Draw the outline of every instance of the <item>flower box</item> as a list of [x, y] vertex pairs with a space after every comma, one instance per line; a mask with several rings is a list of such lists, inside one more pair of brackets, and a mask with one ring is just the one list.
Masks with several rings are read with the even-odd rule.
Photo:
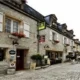
[[25, 37], [26, 36], [22, 33], [14, 32], [16, 33], [12, 33], [13, 36], [17, 36], [19, 38]]
[[54, 40], [55, 43], [59, 43], [59, 41], [58, 40]]
[[66, 44], [66, 46], [69, 46], [69, 44]]

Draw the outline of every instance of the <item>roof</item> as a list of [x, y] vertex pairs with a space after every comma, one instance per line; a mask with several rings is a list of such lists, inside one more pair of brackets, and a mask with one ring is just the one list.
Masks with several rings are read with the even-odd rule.
[[23, 4], [23, 9], [20, 7], [19, 7], [11, 2], [4, 0], [6, 1], [0, 0], [0, 4], [3, 4], [17, 11], [19, 11], [19, 12], [24, 14], [35, 20], [40, 21], [45, 21], [44, 18], [44, 16], [31, 7], [29, 5], [25, 4]]
[[44, 21], [44, 16], [35, 10], [31, 7], [29, 5], [25, 4], [23, 9], [24, 9], [25, 12], [38, 19], [42, 21]]

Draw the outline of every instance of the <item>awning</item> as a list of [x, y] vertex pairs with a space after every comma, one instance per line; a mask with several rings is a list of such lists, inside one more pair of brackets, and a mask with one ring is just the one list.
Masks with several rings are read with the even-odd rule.
[[44, 49], [46, 50], [56, 52], [63, 52], [63, 50], [59, 50], [47, 48]]

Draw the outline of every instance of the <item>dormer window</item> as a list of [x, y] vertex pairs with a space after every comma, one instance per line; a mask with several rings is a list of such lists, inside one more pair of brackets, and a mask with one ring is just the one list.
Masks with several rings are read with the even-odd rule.
[[58, 25], [54, 22], [53, 21], [53, 26], [57, 26]]

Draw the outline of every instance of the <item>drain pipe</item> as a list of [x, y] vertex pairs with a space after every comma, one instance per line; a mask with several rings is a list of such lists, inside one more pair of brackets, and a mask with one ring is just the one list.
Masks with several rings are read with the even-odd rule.
[[37, 53], [39, 53], [39, 47], [40, 49], [39, 42], [39, 28], [38, 28], [40, 23], [38, 21], [37, 23]]

